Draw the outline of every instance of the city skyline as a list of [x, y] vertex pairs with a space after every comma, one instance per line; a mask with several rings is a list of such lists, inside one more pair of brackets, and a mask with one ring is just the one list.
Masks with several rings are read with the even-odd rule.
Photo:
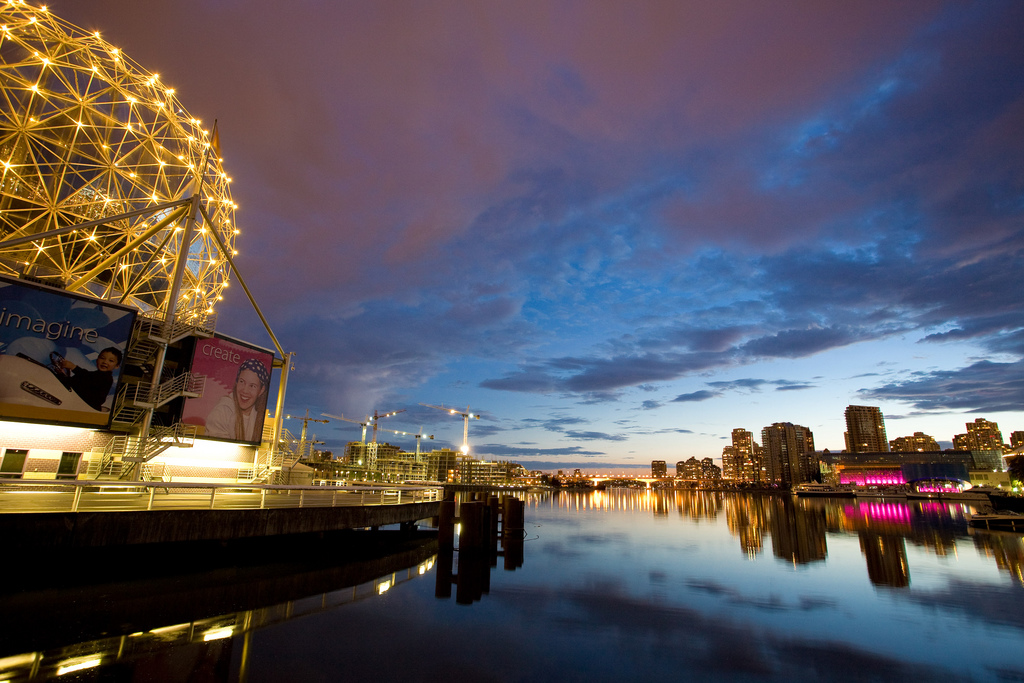
[[[720, 458], [734, 428], [757, 431], [780, 421], [807, 426], [819, 449], [842, 450], [846, 405], [878, 405], [892, 438], [925, 431], [945, 446], [976, 416], [998, 422], [1006, 435], [1024, 428], [1024, 305], [1012, 273], [1024, 247], [1019, 159], [1023, 157], [1024, 9], [1019, 3], [870, 3], [833, 9], [800, 2], [772, 8], [748, 3], [644, 5], [617, 3], [466, 5], [325, 6], [315, 3], [90, 2], [60, 1], [50, 11], [116, 45], [174, 90], [191, 113], [218, 128], [239, 226], [237, 263], [286, 350], [297, 352], [285, 411], [352, 417], [405, 408], [394, 429], [435, 434], [435, 448], [461, 445], [463, 424], [420, 403], [481, 412], [468, 431], [472, 455], [546, 469], [613, 466], [648, 468], [652, 459]], [[264, 346], [266, 336], [238, 286], [229, 288], [218, 329]], [[335, 452], [359, 436], [359, 426], [332, 421], [316, 433]]]

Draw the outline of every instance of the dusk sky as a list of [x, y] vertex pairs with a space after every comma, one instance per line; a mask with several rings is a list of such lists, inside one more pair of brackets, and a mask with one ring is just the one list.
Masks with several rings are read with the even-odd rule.
[[[594, 472], [720, 455], [732, 431], [787, 421], [811, 428], [817, 448], [843, 449], [844, 409], [849, 404], [881, 406], [890, 439], [923, 430], [945, 446], [977, 416], [998, 421], [1006, 441], [1024, 420], [1024, 1], [696, 2], [339, 2], [240, 0], [58, 0], [49, 9], [71, 23], [101, 35], [170, 86], [193, 116], [217, 124], [240, 227], [237, 263], [286, 351], [296, 351], [286, 410], [353, 417], [405, 408], [388, 425], [436, 435], [426, 448], [461, 445], [463, 421], [417, 404], [444, 404], [484, 415], [470, 425], [471, 455], [547, 469], [581, 467]], [[218, 330], [269, 348], [271, 343], [239, 287], [225, 291]], [[336, 453], [360, 434], [358, 425], [335, 421], [313, 430]], [[382, 437], [411, 451], [412, 439]]]

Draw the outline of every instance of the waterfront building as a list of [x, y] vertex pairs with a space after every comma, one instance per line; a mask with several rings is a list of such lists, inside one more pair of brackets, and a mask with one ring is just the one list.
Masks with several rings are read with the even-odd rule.
[[911, 436], [899, 437], [889, 442], [891, 451], [906, 453], [916, 452], [937, 451], [941, 450], [937, 442], [933, 437], [922, 432], [916, 432]]
[[1002, 436], [997, 423], [978, 417], [973, 423], [966, 423], [967, 433], [954, 435], [954, 447], [958, 449], [977, 451], [991, 451], [998, 450], [1001, 454], [1003, 447]]
[[1009, 491], [1013, 490], [1012, 478], [1010, 473], [1005, 471], [995, 471], [987, 469], [982, 470], [977, 469], [969, 471], [969, 477], [970, 481], [973, 486], [986, 486], [1000, 488]]
[[1010, 435], [1010, 441], [1009, 445], [1012, 450], [1015, 450], [1024, 446], [1024, 431], [1013, 431]]
[[[817, 469], [814, 455], [813, 435], [808, 428], [788, 422], [773, 424], [762, 429], [762, 447], [764, 451], [763, 460], [766, 482], [786, 487], [790, 487], [812, 480], [812, 472]], [[816, 465], [812, 468], [812, 460]]]
[[427, 467], [427, 477], [431, 480], [446, 483], [452, 483], [457, 481], [458, 463], [459, 452], [449, 448], [435, 449], [426, 455]]
[[707, 482], [720, 481], [723, 477], [722, 469], [715, 465], [712, 458], [708, 457], [701, 460], [700, 467], [700, 479]]
[[676, 476], [681, 479], [695, 481], [720, 481], [722, 478], [722, 469], [715, 465], [713, 459], [709, 457], [699, 460], [693, 456], [685, 461], [676, 462]]
[[366, 461], [366, 443], [359, 441], [350, 441], [345, 446], [343, 454], [343, 461], [347, 464], [358, 466], [364, 466]]
[[871, 406], [865, 406], [849, 405], [845, 411], [847, 430], [845, 435], [846, 441], [846, 450], [851, 453], [870, 452], [883, 452], [889, 450], [889, 443], [887, 439], [884, 424], [884, 418], [879, 407]]
[[737, 480], [745, 482], [758, 482], [761, 478], [761, 468], [760, 447], [753, 439], [753, 433], [742, 428], [734, 428], [731, 433], [732, 445], [735, 456], [735, 464], [737, 472]]
[[653, 461], [651, 466], [652, 478], [662, 478], [667, 477], [667, 466], [666, 461], [660, 460]]
[[1002, 456], [1003, 452], [1002, 449], [996, 450], [983, 450], [977, 449], [971, 451], [976, 468], [988, 470], [994, 472], [1000, 472], [1004, 470], [1004, 462]]
[[977, 469], [973, 455], [970, 451], [948, 450], [927, 452], [895, 453], [886, 451], [873, 453], [829, 453], [825, 451], [819, 455], [822, 462], [822, 471], [829, 473], [828, 482], [841, 485], [872, 486], [902, 485], [913, 481], [925, 479], [940, 479], [964, 481], [971, 481], [970, 471]]
[[741, 428], [734, 428], [731, 435], [732, 444], [723, 448], [722, 463], [723, 478], [741, 482], [756, 482], [760, 480], [760, 469], [759, 446], [753, 440], [753, 433]]
[[695, 457], [691, 457], [687, 460], [676, 463], [677, 477], [688, 480], [700, 480], [702, 473], [701, 463]]
[[[461, 458], [458, 465], [459, 481], [463, 484], [494, 485], [508, 483], [508, 470], [504, 463], [483, 461], [480, 460]], [[575, 480], [582, 480], [582, 476], [577, 468], [574, 475]]]
[[[8, 3], [4, 9], [4, 49], [0, 59], [0, 89], [7, 104], [0, 109], [0, 128], [9, 167], [0, 201], [0, 285], [7, 319], [0, 333], [0, 468], [4, 477], [28, 479], [99, 479], [284, 483], [313, 442], [295, 438], [282, 426], [283, 415], [270, 416], [266, 409], [273, 370], [290, 368], [291, 361], [267, 326], [275, 348], [270, 350], [216, 333], [216, 309], [230, 277], [241, 277], [229, 261], [238, 233], [227, 175], [214, 138], [159, 79], [94, 33], [71, 26], [44, 8]], [[97, 375], [87, 384], [67, 382], [61, 370], [71, 366]], [[233, 388], [243, 381], [260, 388], [254, 400], [241, 406]], [[26, 98], [26, 82], [35, 94]]]
[[727, 480], [733, 480], [738, 481], [740, 478], [739, 473], [740, 469], [736, 454], [736, 450], [734, 446], [725, 446], [722, 452], [722, 468], [723, 478]]

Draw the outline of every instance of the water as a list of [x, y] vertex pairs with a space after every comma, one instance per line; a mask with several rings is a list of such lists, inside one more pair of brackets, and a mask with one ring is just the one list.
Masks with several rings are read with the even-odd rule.
[[[816, 499], [702, 492], [614, 490], [527, 495], [525, 541], [494, 562], [457, 552], [451, 558], [427, 541], [406, 542], [397, 555], [323, 558], [323, 549], [289, 549], [292, 564], [271, 570], [257, 562], [243, 570], [221, 568], [190, 576], [185, 587], [171, 575], [132, 589], [149, 595], [177, 585], [166, 605], [156, 598], [152, 609], [110, 615], [109, 623], [72, 624], [64, 641], [35, 645], [39, 675], [53, 674], [60, 662], [101, 662], [76, 673], [80, 680], [322, 680], [597, 681], [656, 680], [1024, 680], [1024, 544], [1022, 535], [969, 529], [967, 505], [895, 500]], [[86, 599], [101, 601], [114, 590], [80, 587], [46, 596], [36, 592], [25, 599], [68, 605]], [[233, 612], [217, 603], [229, 585], [237, 590]], [[22, 623], [25, 645], [42, 638]], [[77, 627], [89, 637], [76, 641], [69, 636]], [[444, 573], [451, 561], [454, 579]]]

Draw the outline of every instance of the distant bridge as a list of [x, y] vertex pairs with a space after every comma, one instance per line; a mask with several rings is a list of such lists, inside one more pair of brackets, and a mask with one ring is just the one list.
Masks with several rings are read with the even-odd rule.
[[599, 476], [597, 477], [587, 477], [587, 480], [593, 482], [595, 485], [602, 482], [611, 481], [631, 481], [644, 482], [647, 488], [651, 488], [654, 483], [660, 482], [683, 483], [701, 483], [700, 479], [688, 479], [672, 477], [621, 477], [609, 476], [603, 477]]

